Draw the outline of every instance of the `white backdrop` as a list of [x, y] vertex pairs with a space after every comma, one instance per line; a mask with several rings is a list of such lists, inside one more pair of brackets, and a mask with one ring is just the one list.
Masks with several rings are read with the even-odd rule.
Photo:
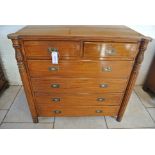
[[[8, 80], [11, 85], [20, 85], [22, 84], [18, 70], [17, 64], [15, 58], [15, 53], [10, 40], [8, 39], [7, 38], [7, 34], [15, 32], [25, 26], [13, 26], [9, 25], [11, 26], [0, 26], [0, 56], [1, 60], [6, 76]], [[138, 85], [142, 85], [144, 81], [148, 71], [150, 64], [155, 53], [155, 40], [153, 40], [149, 45], [147, 51], [146, 51], [144, 60], [142, 66], [140, 70], [140, 73], [137, 80], [136, 84]], [[139, 32], [143, 34], [151, 37], [155, 39], [155, 26], [147, 26], [149, 25], [142, 26], [138, 25], [140, 26], [127, 25], [130, 27]]]

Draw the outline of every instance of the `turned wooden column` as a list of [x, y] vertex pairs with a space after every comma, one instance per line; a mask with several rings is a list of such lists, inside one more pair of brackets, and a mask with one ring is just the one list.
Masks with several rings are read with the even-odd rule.
[[135, 60], [135, 63], [130, 77], [126, 90], [121, 106], [121, 107], [118, 114], [117, 121], [121, 121], [123, 116], [129, 100], [133, 89], [136, 81], [136, 79], [138, 75], [141, 64], [144, 58], [144, 53], [147, 47], [149, 40], [142, 39], [140, 43], [139, 50], [139, 52]]
[[13, 42], [13, 46], [15, 50], [15, 53], [18, 66], [21, 77], [23, 84], [23, 85], [26, 95], [28, 102], [28, 103], [31, 113], [33, 120], [34, 123], [37, 123], [38, 122], [38, 118], [35, 106], [34, 101], [31, 90], [29, 80], [27, 73], [26, 65], [24, 59], [21, 45], [19, 40], [15, 39], [13, 39], [12, 42]]

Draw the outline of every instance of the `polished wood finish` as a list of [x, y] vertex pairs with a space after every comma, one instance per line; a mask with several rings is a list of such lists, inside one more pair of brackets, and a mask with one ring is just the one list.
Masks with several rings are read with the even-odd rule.
[[133, 43], [113, 43], [97, 42], [85, 42], [84, 45], [84, 57], [92, 58], [99, 57], [97, 58], [110, 57], [116, 57], [120, 58], [121, 57], [131, 59], [131, 60], [136, 57], [136, 56], [138, 52], [138, 45]]
[[[16, 53], [16, 57], [18, 64], [26, 95], [33, 120], [36, 124], [39, 116], [116, 116], [119, 122], [122, 118], [135, 83], [136, 78], [148, 43], [151, 39], [140, 34], [124, 26], [28, 26], [13, 34], [7, 35], [12, 40]], [[52, 64], [49, 48], [54, 48], [58, 49], [59, 59], [59, 64], [57, 65]]]
[[[95, 78], [59, 78], [47, 79], [33, 78], [32, 80], [31, 78], [32, 84], [32, 88], [34, 92], [53, 93], [97, 93], [116, 92], [124, 92], [126, 88], [127, 82], [127, 80], [123, 79], [113, 79]], [[57, 84], [59, 88], [53, 88], [52, 86], [53, 84]], [[105, 88], [104, 86], [105, 84]]]
[[123, 93], [113, 93], [89, 94], [78, 93], [74, 94], [67, 94], [67, 95], [63, 93], [50, 93], [52, 94], [46, 93], [42, 93], [36, 92], [35, 95], [36, 104], [45, 105], [53, 105], [53, 106], [57, 105], [62, 106], [96, 106], [113, 105], [120, 105], [123, 97]]
[[41, 58], [45, 57], [47, 59], [51, 59], [51, 53], [47, 50], [50, 48], [54, 48], [58, 49], [59, 53], [59, 58], [72, 57], [78, 57], [80, 54], [80, 42], [74, 41], [25, 41], [24, 44], [24, 49], [27, 57], [31, 58], [32, 57], [41, 57]]
[[139, 49], [139, 53], [137, 57], [136, 56], [136, 60], [131, 74], [130, 79], [127, 86], [126, 92], [125, 92], [123, 101], [118, 114], [117, 120], [120, 121], [121, 121], [123, 116], [129, 100], [133, 89], [135, 84], [136, 80], [137, 77], [139, 72], [140, 66], [144, 58], [144, 53], [147, 47], [149, 40], [142, 39]]
[[[53, 76], [66, 77], [94, 77], [113, 78], [128, 78], [132, 69], [133, 65], [133, 61], [89, 61], [66, 61], [62, 61], [57, 65], [53, 65], [49, 59], [49, 61], [45, 60], [28, 60], [28, 66], [29, 72], [31, 77], [49, 77]], [[50, 67], [58, 67], [58, 69], [54, 71], [49, 70]], [[106, 71], [107, 66], [111, 68], [111, 71]]]
[[65, 40], [86, 40], [88, 41], [93, 39], [94, 40], [101, 40], [105, 41], [106, 40], [112, 42], [116, 42], [120, 41], [127, 42], [136, 42], [141, 41], [142, 38], [151, 40], [147, 37], [125, 26], [119, 25], [103, 25], [99, 26], [93, 25], [86, 26], [88, 25], [82, 26], [72, 26], [68, 25], [64, 26], [58, 25], [59, 26], [53, 25], [55, 26], [27, 26], [24, 28], [15, 33], [9, 35], [8, 37], [12, 39], [16, 39], [29, 40], [38, 40], [42, 39], [47, 40], [51, 39], [58, 40], [62, 39]]
[[38, 105], [37, 108], [38, 114], [41, 116], [45, 116], [45, 115], [50, 117], [51, 116], [89, 116], [93, 115], [98, 116], [116, 116], [118, 114], [119, 106], [84, 106], [86, 107], [82, 106], [73, 107], [69, 106], [67, 107], [66, 105], [65, 107], [59, 106], [55, 106], [47, 105], [49, 106], [42, 105]]
[[30, 82], [28, 72], [27, 74], [26, 64], [24, 60], [24, 56], [20, 41], [16, 39], [13, 39], [12, 42], [13, 42], [13, 46], [15, 49], [16, 55], [16, 59], [18, 63], [18, 66], [21, 77], [23, 84], [26, 95], [28, 101], [29, 109], [30, 109], [34, 124], [35, 123], [39, 122], [38, 121], [38, 117], [35, 105], [33, 96]]

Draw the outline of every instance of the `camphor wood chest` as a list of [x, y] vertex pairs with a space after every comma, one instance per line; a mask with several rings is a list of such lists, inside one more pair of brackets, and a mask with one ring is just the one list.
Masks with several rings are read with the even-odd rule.
[[[12, 40], [14, 49], [15, 47], [16, 57], [24, 88], [32, 116], [34, 122], [38, 122], [38, 117], [40, 116], [44, 117], [61, 116], [116, 116], [118, 121], [120, 122], [124, 113], [133, 88], [135, 83], [136, 78], [148, 43], [151, 39], [140, 34], [124, 26], [28, 26], [13, 34], [7, 36]], [[58, 64], [53, 64], [51, 55], [53, 51], [57, 51], [59, 60]]]

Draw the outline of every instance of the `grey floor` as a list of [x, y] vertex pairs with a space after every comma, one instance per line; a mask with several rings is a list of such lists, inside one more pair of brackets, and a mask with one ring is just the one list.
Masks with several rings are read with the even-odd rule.
[[126, 112], [122, 121], [121, 122], [117, 122], [114, 117], [65, 117], [39, 118], [39, 123], [36, 124], [32, 123], [32, 121], [30, 113], [28, 108], [27, 103], [23, 89], [23, 87], [19, 86], [10, 86], [3, 94], [0, 98], [0, 129], [54, 129], [52, 128], [59, 129], [105, 129], [109, 128], [113, 129], [124, 128], [155, 128], [155, 97], [152, 97], [142, 90], [140, 86], [136, 86], [131, 96]]

